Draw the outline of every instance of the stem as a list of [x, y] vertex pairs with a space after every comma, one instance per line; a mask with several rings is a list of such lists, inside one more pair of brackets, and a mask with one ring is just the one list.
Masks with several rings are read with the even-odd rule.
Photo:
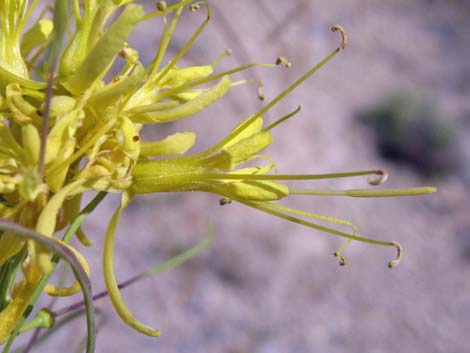
[[[53, 271], [51, 273], [42, 277], [31, 298], [28, 307], [22, 317], [18, 322], [14, 330], [10, 335], [9, 339], [2, 352], [3, 353], [7, 353], [9, 350], [12, 344], [24, 322], [42, 293]], [[87, 215], [93, 211], [106, 195], [106, 192], [100, 192], [77, 216], [70, 227], [65, 234], [62, 240], [65, 243], [69, 242], [76, 231], [80, 226]], [[52, 258], [52, 269], [55, 268], [60, 258], [55, 255]], [[89, 306], [88, 300], [85, 299], [84, 303], [86, 302]]]
[[[58, 317], [83, 308], [85, 304], [83, 300], [75, 303], [61, 309], [55, 311], [54, 316]], [[118, 285], [118, 289], [123, 289], [127, 287], [141, 279], [145, 278], [147, 276], [147, 272], [143, 272], [125, 281]], [[95, 302], [99, 300], [108, 296], [108, 292], [109, 291], [105, 290], [93, 296], [92, 299]]]
[[[205, 239], [191, 248], [160, 264], [159, 264], [148, 270], [132, 277], [118, 285], [118, 289], [123, 289], [140, 280], [173, 268], [189, 260], [208, 248], [212, 244], [214, 237], [212, 226], [213, 225], [209, 224], [207, 235]], [[53, 316], [60, 316], [81, 309], [84, 305], [84, 301], [80, 301], [64, 308], [55, 311]], [[97, 301], [107, 296], [109, 291], [105, 290], [93, 296], [93, 301]]]
[[[74, 253], [65, 245], [54, 238], [48, 237], [33, 230], [7, 220], [0, 219], [0, 229], [11, 233], [19, 237], [35, 241], [52, 253], [58, 253], [71, 267], [77, 280], [80, 285], [84, 298], [87, 315], [86, 322], [87, 320], [87, 353], [94, 353], [95, 341], [95, 334], [94, 311], [91, 290], [91, 283], [86, 273]], [[23, 324], [33, 307], [32, 305], [28, 305], [20, 319], [18, 321], [6, 344], [3, 349], [2, 353], [7, 353], [11, 347]], [[38, 294], [34, 300], [38, 300]]]

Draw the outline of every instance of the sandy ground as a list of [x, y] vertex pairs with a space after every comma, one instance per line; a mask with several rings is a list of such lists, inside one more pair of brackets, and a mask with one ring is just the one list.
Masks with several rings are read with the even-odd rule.
[[[470, 6], [467, 1], [377, 0], [324, 1], [228, 0], [214, 1], [213, 20], [184, 60], [186, 64], [206, 64], [228, 47], [234, 54], [220, 64], [220, 70], [251, 62], [271, 62], [281, 53], [294, 63], [293, 67], [253, 70], [239, 76], [263, 79], [268, 100], [338, 46], [339, 36], [328, 31], [332, 23], [340, 23], [347, 29], [350, 41], [347, 49], [265, 116], [270, 122], [301, 105], [302, 113], [273, 131], [275, 141], [267, 153], [276, 160], [282, 173], [314, 173], [347, 171], [380, 166], [390, 171], [389, 187], [436, 185], [441, 189], [434, 196], [393, 199], [288, 198], [287, 203], [301, 209], [350, 220], [359, 226], [360, 234], [380, 239], [400, 241], [404, 247], [404, 260], [395, 270], [387, 269], [387, 262], [395, 256], [393, 249], [355, 243], [346, 249], [349, 265], [340, 268], [332, 254], [343, 243], [341, 239], [277, 219], [240, 205], [219, 206], [217, 196], [196, 194], [169, 194], [139, 197], [121, 219], [116, 255], [118, 279], [125, 279], [202, 240], [209, 220], [215, 223], [216, 239], [213, 248], [182, 266], [124, 290], [124, 298], [138, 318], [163, 330], [162, 338], [148, 338], [123, 325], [106, 300], [97, 305], [102, 310], [97, 352], [232, 353], [342, 352], [357, 353], [427, 352], [465, 353], [470, 351], [467, 335], [470, 330], [470, 219], [469, 178], [470, 46]], [[354, 113], [392, 92], [406, 89], [433, 97], [445, 117], [458, 129], [463, 171], [443, 179], [432, 179], [417, 175], [406, 167], [379, 159], [371, 132], [354, 120]], [[178, 131], [195, 130], [198, 134], [197, 151], [207, 147], [225, 135], [234, 125], [263, 106], [256, 98], [256, 86], [247, 84], [233, 89], [225, 99], [196, 117], [167, 126], [155, 126], [155, 137]], [[85, 226], [95, 241], [95, 247], [85, 251], [94, 269], [95, 292], [103, 289], [100, 254], [107, 221], [118, 203], [117, 197], [110, 197]], [[62, 352], [78, 345], [85, 333], [83, 318], [60, 330], [56, 337], [35, 351]], [[170, 55], [174, 55], [202, 20], [202, 14], [185, 13], [173, 41]], [[146, 51], [141, 60], [150, 60], [161, 27], [140, 28], [134, 37]], [[313, 187], [352, 188], [368, 187], [365, 177], [301, 185]]]

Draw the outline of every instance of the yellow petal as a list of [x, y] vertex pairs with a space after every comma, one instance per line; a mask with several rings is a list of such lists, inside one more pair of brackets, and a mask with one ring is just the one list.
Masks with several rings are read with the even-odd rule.
[[164, 139], [159, 141], [147, 142], [141, 142], [141, 156], [163, 156], [183, 154], [193, 146], [195, 142], [196, 138], [195, 133], [191, 132], [184, 132], [180, 133], [177, 133], [170, 135]]
[[155, 105], [146, 105], [133, 108], [126, 112], [129, 116], [131, 120], [137, 123], [164, 123], [173, 121], [194, 115], [224, 96], [231, 86], [231, 81], [228, 76], [224, 76], [219, 82], [218, 84], [198, 96], [194, 99], [188, 102], [169, 109], [157, 110]]
[[1, 235], [0, 240], [0, 267], [11, 257], [17, 254], [24, 247], [25, 241], [20, 239], [17, 237], [10, 234], [6, 232]]
[[[78, 281], [75, 281], [71, 286], [67, 287], [60, 288], [49, 284], [45, 286], [44, 290], [48, 295], [53, 296], [70, 296], [80, 291], [81, 287]], [[73, 252], [77, 259], [79, 261], [85, 272], [89, 277], [90, 273], [90, 269], [88, 264], [82, 255], [74, 248], [62, 242], [60, 243], [65, 246], [72, 252]]]
[[237, 199], [253, 201], [272, 201], [281, 199], [289, 195], [289, 190], [287, 186], [277, 183], [269, 181], [246, 181], [244, 182], [235, 182], [226, 184], [221, 188], [223, 195], [235, 200]]
[[104, 248], [103, 261], [104, 274], [106, 287], [113, 305], [118, 314], [124, 322], [138, 331], [150, 336], [160, 336], [160, 330], [153, 329], [137, 320], [132, 314], [125, 304], [118, 287], [114, 271], [114, 245], [116, 228], [122, 211], [130, 201], [130, 197], [125, 193], [122, 198], [121, 206], [117, 209], [110, 222], [107, 231]]
[[48, 19], [41, 19], [35, 23], [28, 31], [24, 33], [21, 44], [21, 54], [26, 58], [29, 54], [35, 47], [40, 46], [46, 43], [53, 29], [53, 22]]

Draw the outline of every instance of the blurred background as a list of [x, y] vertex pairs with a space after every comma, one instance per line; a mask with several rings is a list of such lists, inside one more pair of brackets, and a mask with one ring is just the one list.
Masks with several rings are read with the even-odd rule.
[[[273, 62], [278, 55], [285, 55], [294, 65], [290, 68], [251, 69], [236, 77], [262, 79], [267, 102], [341, 43], [339, 34], [330, 32], [331, 24], [340, 23], [349, 35], [348, 48], [264, 116], [270, 122], [301, 105], [302, 112], [273, 131], [274, 144], [265, 152], [277, 161], [281, 173], [319, 173], [352, 171], [380, 167], [390, 172], [385, 188], [438, 185], [439, 193], [428, 196], [379, 199], [358, 199], [291, 196], [286, 203], [297, 208], [355, 222], [362, 236], [400, 241], [404, 248], [402, 263], [391, 271], [386, 265], [395, 255], [394, 249], [353, 242], [344, 252], [349, 264], [341, 268], [332, 254], [342, 245], [342, 239], [278, 219], [234, 203], [220, 208], [217, 196], [193, 193], [141, 196], [125, 211], [120, 223], [115, 259], [118, 279], [122, 281], [203, 240], [209, 221], [214, 223], [216, 238], [211, 249], [174, 270], [140, 282], [124, 290], [122, 295], [135, 315], [144, 322], [162, 329], [162, 338], [149, 338], [123, 325], [107, 299], [96, 304], [100, 310], [97, 352], [231, 353], [342, 352], [355, 353], [424, 352], [469, 353], [470, 311], [470, 63], [470, 2], [466, 0], [349, 0], [303, 0], [289, 1], [267, 0], [210, 1], [213, 19], [179, 66], [207, 64], [229, 47], [234, 53], [219, 64], [220, 70], [254, 62]], [[233, 88], [225, 98], [197, 116], [172, 124], [155, 126], [146, 137], [163, 137], [176, 131], [194, 131], [199, 135], [194, 151], [206, 149], [227, 134], [232, 127], [264, 106], [256, 97], [256, 85], [248, 84]], [[84, 251], [93, 268], [94, 291], [102, 291], [101, 250], [107, 223], [120, 200], [111, 195], [84, 227], [96, 245]], [[37, 351], [69, 351], [83, 340], [85, 329], [83, 316], [60, 330], [56, 338], [38, 347]], [[154, 55], [161, 31], [161, 19], [140, 26], [130, 42], [141, 51], [141, 60], [147, 64]], [[166, 59], [174, 57], [203, 19], [204, 12], [183, 12]], [[306, 187], [343, 189], [369, 187], [365, 177], [299, 184]], [[151, 9], [155, 2], [143, 1]]]

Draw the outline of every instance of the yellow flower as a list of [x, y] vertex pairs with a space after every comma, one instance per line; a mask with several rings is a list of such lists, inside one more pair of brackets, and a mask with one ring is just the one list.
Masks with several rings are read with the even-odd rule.
[[[25, 32], [26, 24], [38, 1], [4, 0], [0, 8], [0, 216], [55, 240], [58, 231], [70, 225], [79, 213], [82, 194], [87, 191], [122, 192], [122, 204], [110, 221], [103, 257], [105, 281], [110, 297], [118, 313], [127, 324], [146, 334], [156, 337], [160, 332], [138, 322], [126, 307], [120, 295], [113, 268], [114, 237], [120, 214], [136, 194], [195, 191], [208, 192], [221, 196], [221, 205], [235, 201], [287, 220], [354, 240], [395, 247], [401, 252], [400, 244], [361, 237], [351, 222], [282, 206], [276, 202], [295, 195], [340, 195], [354, 197], [374, 197], [424, 194], [434, 192], [432, 187], [392, 190], [299, 190], [286, 185], [286, 181], [308, 180], [376, 174], [385, 175], [381, 169], [322, 175], [279, 175], [275, 161], [261, 152], [273, 142], [270, 130], [297, 113], [298, 109], [264, 128], [263, 115], [288, 94], [335, 56], [346, 45], [346, 35], [341, 26], [334, 26], [332, 30], [341, 32], [343, 42], [323, 60], [256, 113], [235, 127], [230, 134], [209, 150], [191, 156], [186, 153], [195, 144], [196, 136], [193, 132], [178, 132], [158, 141], [141, 141], [140, 132], [148, 124], [166, 123], [192, 116], [222, 98], [233, 86], [251, 81], [232, 82], [231, 75], [255, 66], [273, 67], [277, 64], [291, 66], [285, 57], [280, 57], [275, 64], [251, 64], [218, 73], [215, 66], [229, 53], [224, 53], [206, 66], [177, 67], [179, 62], [210, 20], [210, 8], [206, 3], [183, 0], [169, 6], [163, 1], [158, 2], [156, 11], [148, 14], [131, 0], [97, 1], [93, 0], [73, 1], [74, 30], [59, 55], [62, 43], [68, 28], [66, 2], [56, 1], [54, 21], [40, 18]], [[40, 283], [55, 267], [50, 251], [31, 239], [17, 239], [13, 233], [6, 232], [0, 235], [0, 278], [10, 279], [0, 284], [0, 344], [7, 338], [20, 320], [36, 290], [43, 290], [51, 296], [72, 295], [80, 289], [77, 282], [66, 288], [57, 288], [50, 284], [41, 288]], [[126, 42], [137, 24], [163, 16], [164, 27], [158, 50], [149, 65], [145, 67], [139, 60], [139, 53]], [[173, 33], [187, 5], [190, 11], [206, 10], [206, 18], [174, 58], [164, 65], [163, 60]], [[352, 232], [347, 233], [313, 223], [311, 219], [349, 226]], [[65, 247], [81, 261], [84, 271], [88, 273], [88, 265], [76, 249]], [[87, 246], [92, 243], [80, 228], [76, 233], [78, 240]], [[116, 62], [121, 66], [120, 72], [111, 79], [106, 78]], [[23, 277], [16, 285], [13, 280], [22, 266]], [[344, 262], [341, 248], [336, 256]], [[389, 264], [395, 266], [400, 256]]]

